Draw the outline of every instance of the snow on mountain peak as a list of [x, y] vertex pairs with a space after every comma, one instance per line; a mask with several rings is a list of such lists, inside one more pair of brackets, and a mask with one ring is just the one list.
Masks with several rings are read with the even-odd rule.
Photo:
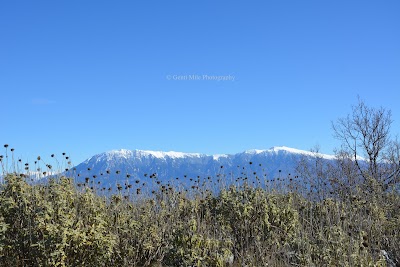
[[171, 151], [167, 152], [159, 151], [141, 150], [136, 150], [139, 154], [148, 155], [150, 155], [157, 158], [161, 158], [160, 159], [168, 157], [169, 158], [174, 158], [195, 157], [199, 157], [203, 154], [197, 153], [188, 153]]
[[212, 155], [213, 159], [215, 160], [219, 160], [221, 158], [227, 158], [230, 156], [227, 154], [214, 154], [216, 155]]
[[120, 150], [113, 150], [106, 152], [105, 153], [108, 159], [115, 157], [129, 159], [127, 158], [138, 157], [153, 157], [161, 159], [170, 158], [171, 158], [199, 157], [203, 155], [199, 153], [188, 153], [171, 151], [167, 152], [160, 151], [142, 150], [135, 149], [137, 150], [118, 149]]
[[319, 153], [308, 151], [292, 148], [291, 148], [284, 146], [276, 146], [278, 147], [273, 147], [267, 151], [276, 152], [283, 151], [295, 154], [300, 154], [308, 156], [317, 157], [321, 157], [325, 159], [335, 159], [335, 155], [331, 155]]
[[213, 175], [214, 171], [223, 165], [226, 172], [234, 172], [238, 171], [237, 166], [243, 166], [249, 162], [264, 163], [268, 163], [266, 171], [272, 178], [275, 174], [275, 170], [283, 170], [287, 173], [294, 173], [297, 160], [304, 156], [310, 159], [318, 157], [325, 159], [334, 159], [334, 156], [321, 154], [282, 146], [266, 149], [254, 149], [234, 154], [219, 154], [209, 155], [197, 153], [189, 153], [170, 151], [169, 152], [145, 150], [131, 150], [125, 149], [113, 150], [95, 155], [78, 165], [76, 171], [86, 177], [88, 172], [103, 173], [107, 170], [109, 171], [107, 177], [115, 180], [120, 179], [117, 171], [129, 173], [133, 177], [142, 177], [146, 173], [152, 173], [157, 172], [159, 179], [165, 179], [186, 175], [193, 176], [205, 176]]
[[133, 155], [133, 151], [125, 149], [121, 149], [117, 150], [113, 150], [106, 152], [107, 156], [113, 157], [114, 156], [119, 157], [128, 158], [132, 156]]
[[275, 153], [284, 152], [296, 154], [300, 154], [302, 155], [316, 157], [316, 156], [321, 157], [325, 159], [335, 159], [335, 156], [326, 154], [319, 153], [308, 151], [292, 148], [284, 146], [276, 146], [269, 149], [259, 150], [261, 149], [255, 149], [247, 150], [243, 153], [249, 154], [253, 154], [268, 153]]
[[243, 153], [250, 154], [259, 154], [264, 152], [267, 150], [252, 149], [248, 150], [247, 150]]
[[[113, 150], [100, 154], [96, 156], [97, 160], [100, 160], [100, 158], [105, 158], [108, 160], [119, 158], [130, 159], [136, 157], [151, 157], [159, 159], [168, 159], [191, 158], [199, 158], [205, 156], [211, 156], [214, 160], [218, 160], [221, 158], [226, 158], [230, 156], [229, 154], [221, 154], [209, 155], [198, 153], [190, 153], [170, 151], [168, 152], [161, 151], [141, 150], [137, 150], [120, 149], [118, 150]], [[244, 151], [243, 153], [253, 155], [264, 153], [279, 153], [281, 152], [286, 153], [299, 154], [307, 156], [316, 157], [321, 157], [325, 159], [335, 159], [335, 155], [330, 155], [297, 149], [284, 146], [276, 146], [269, 149], [253, 149]]]

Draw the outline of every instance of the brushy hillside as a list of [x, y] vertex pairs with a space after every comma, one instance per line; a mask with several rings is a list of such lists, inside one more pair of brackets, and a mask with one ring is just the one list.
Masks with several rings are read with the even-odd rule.
[[77, 188], [71, 179], [57, 178], [44, 185], [28, 183], [24, 175], [8, 174], [0, 190], [0, 266], [7, 266], [306, 266], [389, 266], [385, 256], [386, 251], [393, 262], [400, 258], [400, 196], [396, 190], [382, 191], [377, 183], [368, 191], [355, 187], [351, 194], [331, 196], [317, 201], [314, 192], [296, 183], [295, 179], [276, 182], [289, 184], [284, 191], [277, 184], [262, 188], [245, 182], [220, 189], [219, 194], [213, 194], [204, 186], [197, 186], [187, 189], [160, 184], [159, 189], [146, 193], [129, 187], [112, 196], [102, 196], [95, 193], [88, 184]]

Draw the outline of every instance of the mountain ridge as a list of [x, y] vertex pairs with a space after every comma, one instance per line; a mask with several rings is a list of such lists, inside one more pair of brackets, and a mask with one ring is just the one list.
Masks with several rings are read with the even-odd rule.
[[171, 151], [165, 152], [163, 151], [116, 149], [97, 154], [87, 159], [74, 167], [74, 171], [65, 174], [75, 177], [77, 182], [81, 182], [95, 177], [99, 181], [114, 184], [123, 181], [128, 176], [140, 181], [145, 180], [146, 174], [155, 174], [157, 178], [164, 181], [171, 180], [181, 177], [213, 177], [222, 173], [231, 177], [253, 176], [253, 174], [262, 175], [267, 179], [271, 179], [278, 176], [287, 176], [295, 173], [298, 162], [305, 157], [311, 161], [314, 158], [318, 157], [328, 161], [333, 160], [335, 156], [324, 154], [311, 152], [283, 146], [276, 146], [269, 149], [252, 149], [234, 154], [218, 154], [210, 155], [198, 153], [190, 153]]
[[95, 155], [90, 158], [86, 159], [84, 162], [89, 160], [94, 157], [99, 156], [104, 154], [110, 156], [119, 156], [127, 158], [128, 156], [132, 156], [134, 154], [142, 156], [152, 156], [158, 158], [163, 158], [167, 157], [172, 158], [195, 157], [199, 157], [204, 156], [208, 157], [212, 156], [214, 159], [218, 159], [220, 157], [226, 157], [233, 156], [239, 154], [250, 154], [273, 153], [273, 152], [277, 153], [281, 151], [298, 154], [310, 156], [318, 156], [327, 159], [333, 159], [336, 157], [333, 155], [325, 154], [292, 148], [284, 146], [275, 146], [268, 149], [252, 149], [246, 150], [242, 152], [231, 154], [212, 154], [194, 153], [188, 152], [166, 151], [160, 151], [148, 150], [136, 149], [132, 150], [126, 149], [115, 149], [100, 153]]

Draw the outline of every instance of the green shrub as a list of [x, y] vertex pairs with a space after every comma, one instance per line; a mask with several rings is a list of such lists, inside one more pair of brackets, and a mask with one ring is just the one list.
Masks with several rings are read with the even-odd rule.
[[108, 197], [98, 195], [86, 186], [78, 190], [70, 178], [51, 179], [45, 184], [28, 184], [23, 176], [9, 174], [0, 188], [0, 266], [221, 266], [341, 266], [386, 266], [386, 261], [380, 251], [385, 250], [395, 262], [399, 257], [400, 231], [400, 197], [398, 191], [364, 190], [361, 186], [353, 189], [353, 195], [345, 195], [341, 198], [325, 198], [319, 201], [297, 192], [281, 193], [243, 185], [223, 188], [216, 195], [203, 188], [196, 188], [187, 191], [161, 185], [159, 190], [147, 195], [119, 193]]

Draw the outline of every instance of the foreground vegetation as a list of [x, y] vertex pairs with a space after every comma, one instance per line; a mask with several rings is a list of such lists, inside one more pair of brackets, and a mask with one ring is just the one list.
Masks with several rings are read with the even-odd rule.
[[381, 250], [387, 251], [392, 259], [400, 258], [400, 197], [397, 191], [390, 190], [382, 193], [377, 185], [374, 192], [366, 192], [356, 188], [352, 194], [341, 198], [329, 197], [317, 202], [310, 194], [305, 196], [295, 191], [283, 193], [270, 189], [243, 184], [230, 186], [213, 195], [207, 189], [197, 188], [179, 191], [172, 187], [163, 186], [146, 196], [137, 193], [129, 195], [117, 194], [111, 197], [101, 197], [85, 186], [78, 190], [71, 179], [63, 178], [51, 180], [47, 185], [30, 185], [22, 175], [8, 175], [0, 193], [0, 266], [7, 266], [268, 266], [386, 266], [387, 263]]

